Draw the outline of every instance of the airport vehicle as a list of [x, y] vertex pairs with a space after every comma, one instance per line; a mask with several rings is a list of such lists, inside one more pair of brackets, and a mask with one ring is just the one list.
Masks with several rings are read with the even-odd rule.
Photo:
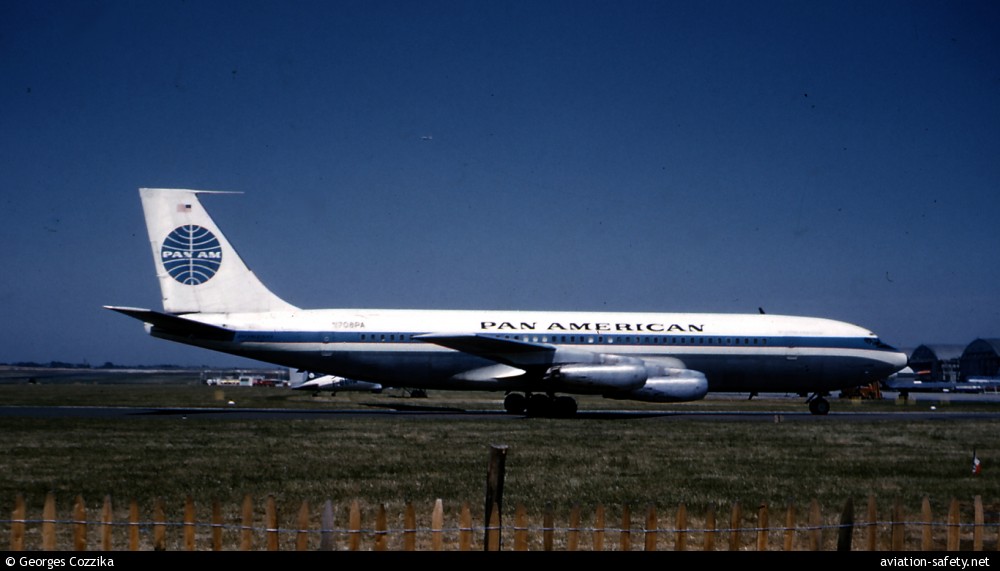
[[507, 393], [503, 406], [511, 413], [571, 415], [577, 411], [573, 395], [594, 394], [610, 398], [657, 402], [681, 402], [702, 399], [709, 391], [797, 393], [805, 396], [813, 414], [827, 414], [829, 391], [870, 384], [906, 366], [907, 356], [879, 339], [874, 333], [852, 324], [828, 319], [767, 314], [621, 313], [350, 309], [299, 309], [273, 294], [248, 268], [199, 201], [212, 191], [142, 188], [140, 195], [162, 295], [163, 311], [108, 305], [108, 309], [142, 320], [151, 336], [286, 366], [394, 387], [421, 389], [501, 391]]

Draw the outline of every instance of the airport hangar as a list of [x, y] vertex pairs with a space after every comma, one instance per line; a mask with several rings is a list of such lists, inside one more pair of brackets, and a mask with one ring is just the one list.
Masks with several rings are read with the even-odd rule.
[[967, 382], [972, 379], [1000, 380], [1000, 338], [980, 338], [965, 346], [957, 345], [941, 345], [927, 344], [918, 346], [909, 356], [908, 366], [919, 380], [943, 382]]

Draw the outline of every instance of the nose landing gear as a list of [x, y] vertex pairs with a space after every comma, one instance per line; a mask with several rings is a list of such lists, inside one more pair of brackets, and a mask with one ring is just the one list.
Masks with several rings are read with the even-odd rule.
[[824, 394], [816, 393], [807, 399], [807, 404], [812, 415], [825, 415], [829, 413], [830, 409], [830, 404], [826, 399]]

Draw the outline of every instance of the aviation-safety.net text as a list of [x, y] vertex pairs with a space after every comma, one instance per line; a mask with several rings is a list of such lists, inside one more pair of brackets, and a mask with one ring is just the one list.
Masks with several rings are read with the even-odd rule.
[[881, 561], [881, 567], [943, 567], [961, 569], [990, 567], [989, 557], [974, 558], [956, 557], [942, 557], [936, 558], [914, 557], [894, 557], [890, 558], [883, 558]]

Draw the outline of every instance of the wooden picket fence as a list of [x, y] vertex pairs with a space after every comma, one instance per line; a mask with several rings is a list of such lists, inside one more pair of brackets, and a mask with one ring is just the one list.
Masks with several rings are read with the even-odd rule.
[[45, 498], [40, 518], [31, 518], [22, 496], [17, 497], [9, 520], [0, 523], [8, 534], [11, 551], [38, 550], [303, 550], [399, 551], [542, 550], [587, 551], [724, 550], [789, 551], [848, 550], [871, 551], [996, 550], [1000, 544], [1000, 527], [997, 513], [987, 514], [979, 495], [969, 504], [952, 499], [942, 520], [935, 518], [928, 499], [924, 499], [917, 515], [907, 514], [897, 501], [885, 518], [879, 517], [875, 497], [870, 497], [861, 517], [855, 518], [853, 501], [849, 499], [837, 515], [824, 515], [815, 499], [801, 516], [794, 504], [775, 511], [765, 504], [745, 512], [738, 502], [721, 516], [711, 509], [693, 519], [683, 504], [664, 517], [653, 506], [636, 515], [625, 505], [613, 518], [601, 504], [585, 517], [580, 508], [572, 508], [565, 525], [557, 525], [555, 513], [548, 509], [541, 511], [541, 521], [532, 522], [524, 505], [518, 504], [511, 515], [514, 523], [501, 522], [499, 514], [476, 527], [468, 502], [462, 505], [447, 524], [442, 500], [436, 500], [428, 516], [420, 517], [411, 503], [391, 519], [384, 506], [376, 506], [364, 526], [361, 505], [357, 500], [346, 506], [346, 525], [336, 526], [333, 505], [328, 500], [317, 513], [304, 501], [283, 526], [273, 496], [264, 501], [262, 522], [252, 499], [247, 495], [235, 516], [224, 516], [221, 504], [212, 502], [209, 522], [199, 521], [195, 502], [189, 497], [172, 522], [163, 501], [156, 501], [149, 516], [142, 518], [137, 502], [129, 502], [126, 519], [116, 518], [110, 497], [106, 497], [98, 514], [88, 513], [83, 497], [76, 497], [69, 516], [60, 518], [53, 493]]

